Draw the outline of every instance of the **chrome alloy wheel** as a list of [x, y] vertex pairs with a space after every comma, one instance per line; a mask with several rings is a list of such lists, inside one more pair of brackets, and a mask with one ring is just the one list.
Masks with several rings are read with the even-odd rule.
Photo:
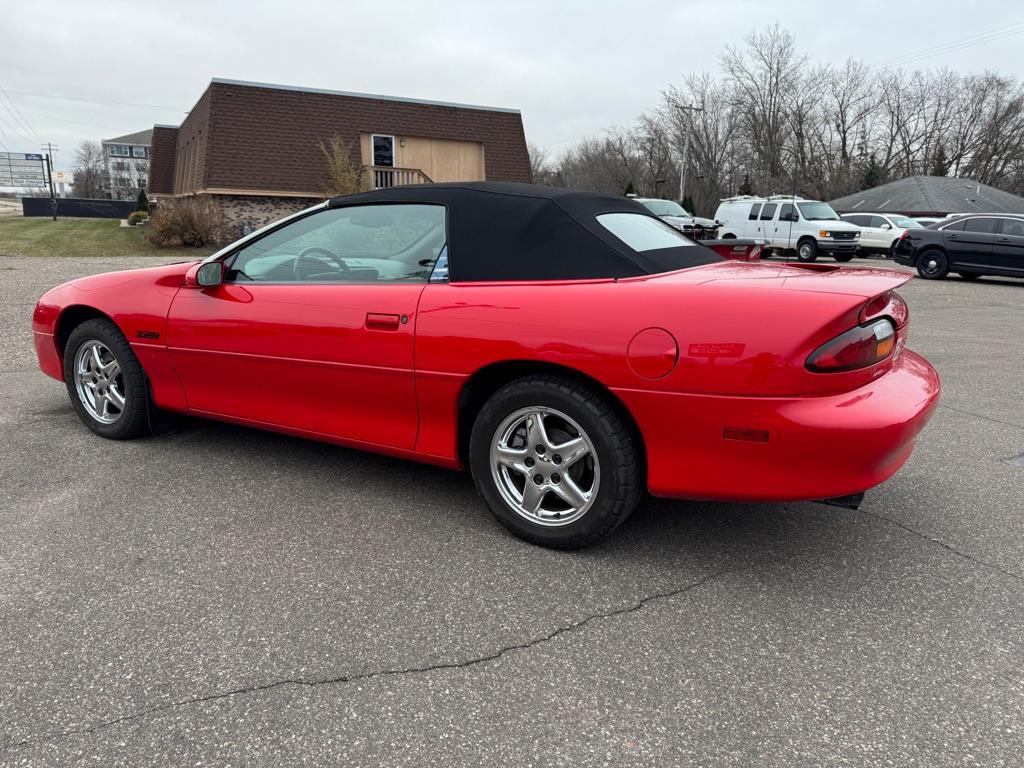
[[566, 414], [543, 405], [519, 409], [504, 419], [495, 432], [491, 442], [490, 456], [492, 477], [503, 499], [520, 516], [532, 523], [548, 527], [565, 526], [581, 518], [590, 508], [596, 499], [600, 480], [600, 468], [593, 443], [584, 430]]
[[113, 424], [121, 417], [125, 410], [126, 400], [123, 378], [119, 364], [110, 350], [102, 343], [94, 339], [83, 342], [75, 353], [74, 364], [75, 388], [80, 401], [91, 417], [102, 424]]

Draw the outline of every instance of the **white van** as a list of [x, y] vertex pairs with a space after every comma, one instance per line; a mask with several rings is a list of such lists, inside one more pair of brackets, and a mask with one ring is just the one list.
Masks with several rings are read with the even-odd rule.
[[848, 262], [857, 254], [860, 238], [860, 228], [853, 224], [843, 221], [827, 203], [791, 196], [775, 195], [770, 197], [740, 196], [722, 199], [714, 218], [722, 223], [718, 235], [720, 239], [739, 238], [751, 238], [765, 240], [768, 248], [796, 252], [798, 260], [806, 262], [814, 261], [820, 253], [833, 256], [836, 261]]

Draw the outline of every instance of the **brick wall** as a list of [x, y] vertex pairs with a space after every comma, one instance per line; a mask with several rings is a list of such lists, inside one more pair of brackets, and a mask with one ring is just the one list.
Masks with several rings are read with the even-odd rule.
[[468, 108], [213, 82], [207, 92], [210, 96], [204, 156], [207, 171], [201, 188], [308, 192], [324, 188], [326, 164], [320, 146], [336, 133], [357, 145], [362, 132], [482, 142], [484, 146], [486, 180], [531, 182], [530, 166], [520, 113]]
[[236, 231], [237, 237], [248, 231], [255, 230], [286, 216], [322, 202], [323, 198], [313, 198], [231, 195], [212, 195], [212, 199], [217, 203], [223, 216]]

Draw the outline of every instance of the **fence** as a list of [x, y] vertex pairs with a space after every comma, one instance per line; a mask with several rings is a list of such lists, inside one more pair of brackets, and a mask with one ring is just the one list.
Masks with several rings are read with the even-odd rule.
[[[86, 199], [70, 198], [57, 198], [57, 215], [66, 217], [105, 218], [117, 219], [126, 218], [134, 209], [135, 201]], [[37, 197], [29, 198], [22, 198], [23, 216], [28, 217], [48, 217], [52, 215], [51, 202], [49, 198]]]

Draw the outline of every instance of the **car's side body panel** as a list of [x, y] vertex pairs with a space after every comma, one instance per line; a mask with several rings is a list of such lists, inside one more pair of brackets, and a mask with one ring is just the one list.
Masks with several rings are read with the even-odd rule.
[[166, 323], [168, 310], [183, 281], [183, 276], [190, 264], [173, 264], [164, 266], [107, 273], [68, 282], [48, 292], [38, 303], [33, 318], [33, 329], [43, 371], [57, 378], [63, 378], [63, 360], [59, 342], [62, 331], [61, 318], [74, 317], [76, 310], [99, 312], [113, 320], [125, 335], [146, 371], [155, 404], [170, 410], [184, 410], [186, 406], [183, 389], [171, 365], [166, 348]]
[[425, 285], [409, 283], [357, 284], [280, 284], [227, 284], [205, 289], [182, 289], [170, 309], [166, 333], [170, 357], [187, 393], [189, 410], [214, 416], [258, 419], [269, 425], [314, 432], [353, 441], [411, 450], [416, 440], [417, 411], [413, 372], [416, 305]]

